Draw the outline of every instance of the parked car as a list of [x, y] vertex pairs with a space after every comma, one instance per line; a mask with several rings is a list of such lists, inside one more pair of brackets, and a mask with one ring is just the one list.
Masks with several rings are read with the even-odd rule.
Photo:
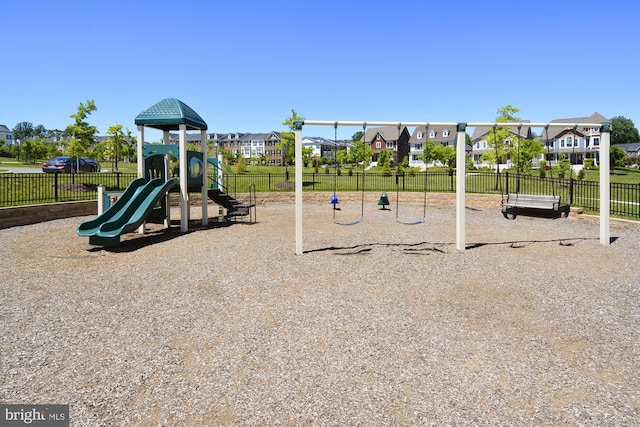
[[101, 170], [101, 168], [99, 162], [95, 159], [90, 158], [86, 157], [82, 157], [82, 159], [83, 159], [91, 164], [94, 168], [94, 170], [90, 172], [100, 172]]
[[80, 172], [95, 172], [99, 170], [99, 165], [93, 164], [83, 158], [78, 159], [77, 157], [63, 156], [58, 156], [42, 164], [42, 169], [44, 173], [73, 173], [78, 172], [78, 165]]

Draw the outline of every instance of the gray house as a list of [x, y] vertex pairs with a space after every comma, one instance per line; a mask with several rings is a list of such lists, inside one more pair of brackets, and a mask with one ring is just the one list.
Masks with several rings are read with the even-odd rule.
[[11, 145], [14, 143], [13, 136], [12, 132], [6, 125], [0, 124], [0, 140], [4, 139], [7, 145]]
[[545, 144], [547, 150], [546, 157], [549, 161], [557, 161], [560, 155], [563, 154], [569, 158], [572, 164], [582, 164], [585, 158], [595, 158], [597, 165], [600, 142], [600, 128], [584, 127], [579, 123], [610, 123], [612, 122], [596, 112], [590, 116], [586, 117], [555, 119], [550, 122], [555, 123], [575, 123], [577, 126], [565, 128], [550, 128], [543, 133], [541, 137]]

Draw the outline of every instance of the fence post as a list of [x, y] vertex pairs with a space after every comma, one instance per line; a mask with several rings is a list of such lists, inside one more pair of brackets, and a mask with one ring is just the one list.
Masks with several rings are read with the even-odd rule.
[[508, 171], [503, 173], [505, 174], [505, 186], [506, 190], [505, 193], [508, 194], [509, 194], [509, 175]]
[[58, 199], [58, 173], [54, 172], [54, 199], [57, 203]]
[[572, 177], [570, 177], [569, 194], [569, 204], [572, 205], [573, 205], [573, 201], [574, 183], [574, 178]]

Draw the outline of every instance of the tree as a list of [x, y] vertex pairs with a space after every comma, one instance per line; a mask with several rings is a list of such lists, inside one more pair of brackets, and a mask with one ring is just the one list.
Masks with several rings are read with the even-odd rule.
[[89, 148], [94, 142], [94, 135], [99, 132], [96, 127], [90, 125], [86, 120], [89, 115], [97, 109], [93, 100], [88, 100], [86, 105], [81, 102], [79, 105], [75, 114], [71, 114], [70, 117], [74, 119], [74, 123], [70, 125], [69, 124], [65, 130], [65, 135], [71, 138], [67, 149], [71, 155], [80, 156], [88, 152]]
[[610, 166], [612, 170], [616, 166], [620, 167], [624, 166], [624, 160], [627, 156], [626, 151], [619, 147], [611, 146], [610, 149]]
[[634, 125], [633, 121], [622, 116], [616, 116], [611, 119], [612, 123], [611, 136], [611, 144], [635, 143], [640, 142], [640, 137], [638, 129]]
[[283, 161], [285, 166], [292, 165], [295, 155], [295, 126], [294, 122], [299, 121], [303, 121], [304, 117], [298, 115], [294, 109], [291, 109], [292, 115], [281, 124], [288, 126], [289, 131], [280, 132], [281, 139], [278, 147], [281, 151], [283, 155]]
[[512, 152], [516, 152], [515, 162], [517, 169], [521, 172], [525, 171], [530, 172], [533, 167], [533, 159], [539, 157], [545, 150], [543, 142], [538, 139], [518, 139], [517, 136]]
[[378, 166], [390, 166], [390, 163], [393, 159], [393, 152], [385, 149], [385, 150], [380, 151], [378, 154]]
[[369, 164], [373, 155], [373, 151], [370, 145], [365, 143], [362, 141], [355, 141], [352, 146], [348, 153], [348, 160], [353, 163], [358, 163], [363, 162], [363, 164]]
[[352, 136], [351, 141], [354, 142], [360, 141], [363, 139], [364, 135], [363, 131], [356, 131]]
[[432, 162], [436, 160], [435, 155], [435, 151], [436, 145], [434, 141], [433, 140], [429, 140], [424, 146], [423, 148], [423, 152], [421, 156], [421, 160], [427, 165]]
[[307, 166], [310, 163], [313, 156], [313, 147], [302, 147], [302, 158], [303, 166]]
[[337, 150], [335, 154], [335, 160], [337, 164], [343, 164], [347, 162], [348, 157], [348, 153], [346, 149], [340, 149], [342, 150]]
[[19, 140], [23, 142], [36, 136], [35, 128], [32, 123], [24, 121], [16, 124], [12, 131], [13, 137], [15, 141]]
[[[485, 138], [487, 142], [488, 150], [482, 155], [481, 159], [486, 160], [491, 164], [496, 164], [496, 188], [498, 188], [500, 168], [499, 167], [501, 161], [505, 160], [509, 152], [511, 142], [513, 138], [513, 133], [511, 133], [509, 128], [503, 127], [496, 127], [491, 130]], [[509, 104], [497, 110], [496, 122], [500, 123], [515, 122], [521, 120], [514, 115], [519, 112], [519, 109]]]
[[129, 143], [124, 133], [122, 125], [116, 124], [109, 127], [106, 135], [109, 135], [105, 141], [105, 149], [111, 158], [112, 162], [116, 162], [114, 166], [112, 166], [113, 170], [118, 170], [118, 158], [123, 155], [124, 155], [127, 150], [127, 146]]

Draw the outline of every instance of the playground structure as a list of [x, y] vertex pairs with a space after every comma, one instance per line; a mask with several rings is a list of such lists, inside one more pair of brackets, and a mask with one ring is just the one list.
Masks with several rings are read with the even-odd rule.
[[[337, 121], [302, 120], [294, 122], [295, 134], [295, 186], [296, 238], [295, 251], [296, 255], [303, 255], [303, 209], [302, 144], [302, 129], [304, 125], [327, 126], [358, 126], [364, 128], [368, 126], [406, 126], [410, 127], [421, 126], [448, 126], [457, 128], [456, 153], [456, 171], [466, 171], [465, 145], [466, 128], [482, 126], [491, 128], [504, 127], [520, 128], [525, 124], [521, 122], [420, 122], [371, 122]], [[610, 124], [604, 123], [579, 123], [585, 127], [597, 127], [601, 129], [601, 138], [599, 150], [600, 166], [600, 244], [605, 245], [610, 245], [610, 179], [609, 175], [610, 161], [609, 155], [610, 139]], [[466, 250], [465, 233], [466, 218], [465, 217], [466, 173], [456, 173], [456, 249], [462, 251]], [[574, 128], [579, 125], [575, 123], [532, 123], [526, 122], [526, 126], [533, 128], [535, 127], [548, 129], [550, 127]]]
[[[167, 228], [170, 224], [170, 193], [179, 187], [180, 203], [180, 232], [187, 232], [189, 223], [189, 192], [200, 192], [202, 197], [202, 226], [208, 225], [208, 202], [209, 198], [228, 210], [227, 217], [252, 215], [255, 203], [242, 204], [223, 191], [222, 172], [217, 159], [208, 157], [206, 131], [207, 125], [197, 113], [185, 104], [174, 98], [168, 98], [153, 105], [136, 117], [135, 122], [138, 128], [138, 178], [132, 182], [113, 205], [104, 210], [105, 198], [108, 202], [109, 198], [99, 194], [99, 216], [93, 220], [81, 223], [78, 228], [78, 235], [90, 238], [90, 244], [110, 246], [119, 244], [121, 235], [137, 230], [139, 234], [144, 234], [146, 221], [164, 224]], [[144, 144], [144, 126], [163, 130], [163, 144]], [[202, 152], [188, 151], [186, 144], [186, 130], [199, 130]], [[170, 157], [179, 159], [179, 178], [170, 178]], [[179, 130], [179, 144], [169, 144], [170, 130]], [[215, 172], [212, 184], [208, 185], [207, 169], [209, 164], [214, 166]]]

